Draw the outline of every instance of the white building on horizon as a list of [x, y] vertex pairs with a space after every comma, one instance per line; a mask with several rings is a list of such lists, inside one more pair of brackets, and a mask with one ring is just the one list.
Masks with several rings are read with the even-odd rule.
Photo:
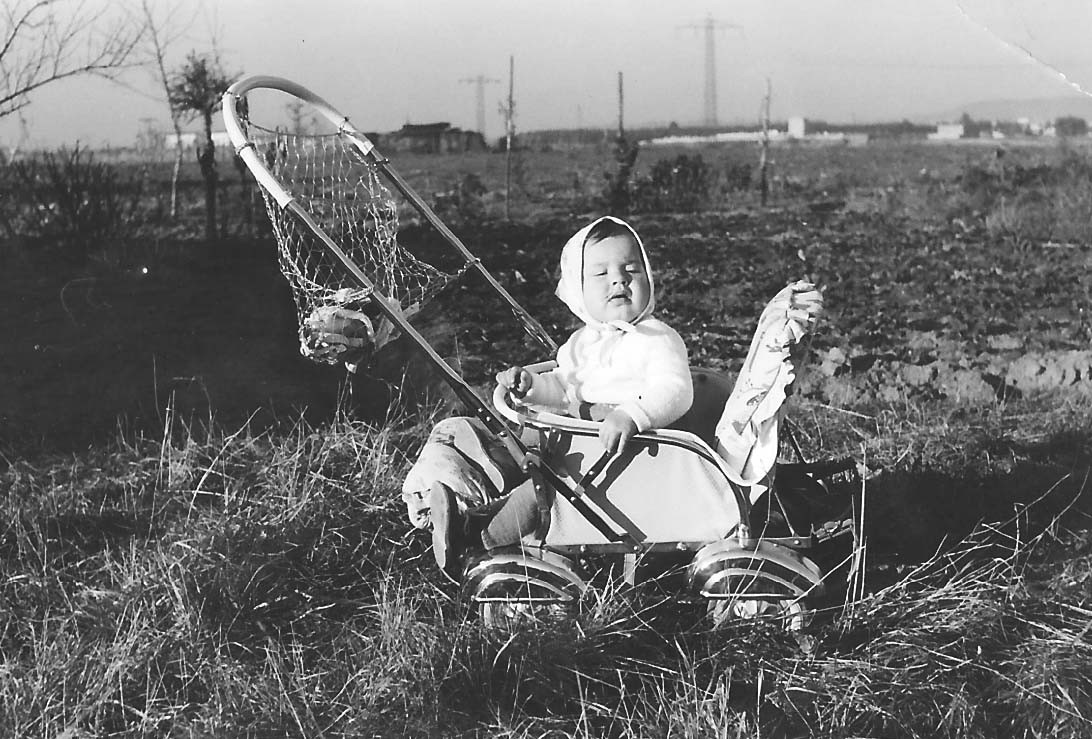
[[[204, 135], [194, 132], [183, 132], [180, 137], [173, 133], [164, 134], [164, 148], [173, 150], [178, 142], [181, 141], [182, 148], [187, 149], [196, 148], [199, 141], [203, 141]], [[226, 131], [214, 131], [212, 134], [213, 145], [218, 147], [231, 145], [230, 138]]]
[[962, 138], [965, 132], [963, 123], [937, 123], [937, 131], [927, 134], [927, 140], [954, 140]]

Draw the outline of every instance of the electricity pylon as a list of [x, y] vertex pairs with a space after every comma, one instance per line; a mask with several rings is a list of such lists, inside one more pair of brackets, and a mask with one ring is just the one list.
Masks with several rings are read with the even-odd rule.
[[718, 125], [715, 47], [716, 33], [718, 29], [733, 29], [742, 30], [742, 27], [735, 24], [717, 22], [710, 13], [701, 24], [694, 23], [682, 26], [680, 28], [703, 29], [705, 36], [705, 79], [704, 102], [704, 126], [711, 127]]
[[500, 80], [479, 74], [475, 77], [462, 78], [459, 82], [466, 83], [472, 83], [476, 85], [477, 125], [478, 132], [487, 140], [485, 125], [485, 102], [484, 89], [486, 84], [500, 82]]

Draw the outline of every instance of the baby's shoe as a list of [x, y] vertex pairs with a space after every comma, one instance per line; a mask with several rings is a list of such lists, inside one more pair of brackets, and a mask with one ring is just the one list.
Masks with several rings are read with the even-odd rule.
[[459, 509], [455, 494], [444, 484], [437, 482], [432, 485], [430, 496], [433, 553], [437, 566], [450, 577], [455, 578], [467, 552], [484, 551], [483, 531], [505, 501], [501, 499], [478, 507], [464, 513]]
[[448, 575], [455, 559], [456, 533], [461, 527], [459, 523], [460, 516], [454, 493], [446, 486], [436, 481], [431, 488], [429, 504], [431, 514], [433, 554], [437, 566]]

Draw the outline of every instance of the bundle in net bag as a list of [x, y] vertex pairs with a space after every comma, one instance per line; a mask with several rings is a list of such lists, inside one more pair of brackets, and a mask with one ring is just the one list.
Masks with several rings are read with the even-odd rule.
[[311, 312], [301, 325], [301, 353], [314, 361], [333, 365], [344, 363], [348, 365], [358, 365], [369, 353], [374, 343], [375, 333], [370, 319], [359, 311], [336, 305], [319, 305]]

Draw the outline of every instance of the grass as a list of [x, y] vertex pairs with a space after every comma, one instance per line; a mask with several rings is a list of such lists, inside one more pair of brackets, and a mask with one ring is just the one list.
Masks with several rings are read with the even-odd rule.
[[[7, 736], [617, 736], [1084, 736], [1092, 710], [1091, 568], [1084, 481], [1079, 478], [1078, 432], [1087, 435], [1087, 402], [1079, 400], [1048, 407], [955, 412], [941, 405], [874, 414], [801, 404], [797, 411], [805, 437], [824, 429], [826, 447], [862, 450], [883, 473], [868, 484], [876, 490], [917, 463], [940, 470], [976, 458], [980, 467], [962, 480], [1003, 481], [1028, 465], [1070, 470], [1005, 495], [1018, 511], [979, 526], [960, 544], [916, 561], [872, 538], [870, 587], [859, 600], [835, 608], [814, 627], [820, 650], [810, 658], [773, 625], [743, 624], [712, 631], [692, 613], [647, 597], [600, 594], [574, 623], [500, 639], [484, 633], [434, 574], [423, 537], [408, 534], [397, 493], [408, 453], [422, 437], [422, 428], [400, 420], [376, 429], [341, 417], [318, 429], [301, 423], [266, 433], [188, 427], [168, 417], [161, 438], [123, 441], [79, 455], [10, 463], [3, 473], [0, 590], [0, 734]], [[1009, 449], [1014, 455], [981, 458], [986, 447]]]
[[[865, 465], [868, 507], [866, 588], [845, 602], [833, 598], [811, 628], [819, 649], [810, 657], [773, 624], [747, 623], [711, 630], [693, 608], [661, 600], [654, 588], [593, 593], [576, 620], [502, 639], [484, 632], [433, 568], [425, 535], [408, 530], [398, 493], [407, 462], [431, 421], [426, 414], [369, 425], [338, 414], [318, 425], [301, 420], [273, 425], [184, 422], [168, 410], [158, 434], [125, 433], [74, 453], [4, 459], [0, 477], [0, 737], [410, 736], [591, 737], [952, 737], [1089, 736], [1092, 726], [1092, 542], [1088, 489], [1092, 396], [1078, 390], [960, 401], [893, 386], [883, 397], [850, 387], [843, 402], [816, 394], [793, 398], [791, 413], [805, 448], [854, 456]], [[1022, 169], [994, 169], [971, 190], [959, 175], [984, 157], [982, 150], [944, 149], [945, 158], [920, 174], [919, 146], [863, 150], [779, 150], [779, 174], [811, 173], [803, 186], [812, 196], [847, 197], [847, 210], [892, 211], [882, 233], [896, 240], [916, 214], [935, 223], [969, 216], [970, 200], [999, 260], [1011, 251], [1021, 256], [1011, 273], [1028, 272], [1039, 260], [1027, 240], [1087, 240], [1078, 207], [1062, 204], [1070, 219], [1033, 219], [1034, 197], [1014, 211], [1005, 191], [1014, 172], [1032, 172], [1045, 151], [1012, 152]], [[890, 297], [832, 277], [865, 279], [882, 249], [855, 245], [860, 261], [822, 262], [836, 248], [834, 229], [803, 232], [764, 216], [753, 226], [731, 226], [762, 247], [784, 231], [793, 238], [781, 251], [807, 247], [842, 296], [882, 305]], [[537, 157], [529, 187], [535, 193], [567, 178], [593, 189], [599, 171], [575, 155], [558, 152]], [[462, 157], [434, 176], [409, 161], [407, 171], [434, 191], [468, 166]], [[684, 227], [667, 218], [647, 223], [653, 233], [675, 233]], [[725, 318], [751, 306], [747, 295], [721, 306]], [[1074, 199], [1086, 198], [1073, 178], [1062, 180]], [[867, 279], [882, 285], [904, 276], [882, 272]], [[664, 276], [703, 282], [681, 268]], [[730, 354], [707, 336], [711, 355]], [[676, 314], [698, 313], [679, 301]], [[698, 251], [700, 239], [681, 239]]]
[[815, 734], [863, 733], [890, 736], [1078, 736], [1087, 731], [1092, 699], [1092, 682], [1084, 666], [1092, 653], [1088, 632], [1092, 612], [1081, 605], [1085, 595], [1078, 589], [1052, 588], [1050, 595], [1031, 587], [1022, 569], [1028, 543], [1016, 542], [1008, 556], [996, 556], [996, 540], [985, 528], [954, 553], [930, 560], [907, 573], [900, 581], [855, 604], [840, 628], [840, 642], [829, 657], [778, 668], [785, 706]]

